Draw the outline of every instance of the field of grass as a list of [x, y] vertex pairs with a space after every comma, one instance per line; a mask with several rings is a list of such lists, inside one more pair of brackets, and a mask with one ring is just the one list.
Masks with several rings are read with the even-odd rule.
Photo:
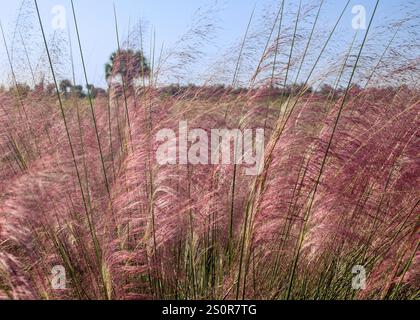
[[[299, 35], [295, 26], [281, 26], [285, 8], [281, 2], [272, 24], [262, 36], [265, 42], [257, 47], [260, 54], [245, 85], [239, 85], [241, 61], [247, 60], [246, 49], [253, 38], [248, 28], [235, 53], [231, 83], [224, 85], [159, 86], [165, 62], [154, 45], [150, 49], [147, 67], [137, 65], [124, 55], [130, 49], [118, 39], [118, 51], [109, 77], [119, 74], [119, 64], [128, 65], [142, 82], [135, 87], [129, 69], [119, 83], [113, 83], [100, 95], [88, 90], [83, 97], [74, 87], [63, 93], [51, 43], [43, 36], [45, 63], [50, 81], [26, 86], [22, 85], [12, 59], [8, 58], [11, 84], [0, 89], [0, 299], [254, 299], [271, 300], [308, 299], [325, 300], [348, 299], [420, 299], [419, 267], [420, 102], [418, 58], [398, 64], [391, 43], [370, 59], [369, 34], [375, 11], [357, 43], [342, 48], [343, 54], [328, 75], [315, 75], [317, 64], [333, 43], [334, 27], [320, 41], [314, 31]], [[178, 129], [181, 121], [188, 121], [188, 127], [207, 131], [218, 128], [265, 129], [265, 149], [260, 175], [247, 176], [246, 166], [231, 164], [190, 164], [160, 165], [155, 155], [161, 143], [156, 138], [161, 129]], [[56, 265], [64, 267], [65, 283], [61, 290], [54, 287]], [[315, 29], [321, 3], [316, 3], [307, 19]], [[83, 58], [83, 43], [77, 42], [71, 61]], [[306, 15], [295, 6], [296, 24]], [[37, 27], [42, 36], [43, 21], [39, 18]], [[31, 8], [38, 20], [36, 0]], [[7, 58], [10, 46], [4, 37]], [[86, 85], [89, 80], [82, 62]], [[74, 21], [77, 27], [77, 13], [74, 9]], [[384, 78], [391, 82], [380, 86]]]

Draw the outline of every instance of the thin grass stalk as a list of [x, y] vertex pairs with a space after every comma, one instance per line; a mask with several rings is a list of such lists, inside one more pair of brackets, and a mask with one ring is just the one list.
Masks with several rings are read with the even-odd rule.
[[379, 59], [377, 63], [373, 69], [364, 87], [364, 89], [366, 89], [370, 83], [376, 71], [382, 62], [385, 55], [388, 51], [390, 47], [397, 35], [400, 30], [400, 26], [399, 25], [394, 34], [388, 43], [385, 49]]
[[[271, 39], [280, 16], [281, 14], [281, 20], [283, 16], [283, 14], [284, 0], [283, 0], [281, 5], [278, 10], [268, 38], [266, 42], [266, 44], [261, 56], [255, 72], [252, 78], [248, 87], [252, 88], [261, 69], [261, 66], [264, 60]], [[281, 26], [281, 21], [280, 23], [280, 28]]]
[[[249, 198], [247, 202], [247, 206], [245, 214], [245, 219], [241, 241], [240, 258], [238, 276], [238, 280], [242, 270], [242, 263], [245, 250], [245, 238], [247, 233], [248, 221], [250, 219], [251, 211], [254, 211], [259, 205], [259, 198], [264, 189], [264, 188], [269, 166], [271, 162], [273, 151], [284, 131], [294, 109], [305, 90], [300, 93], [283, 123], [277, 124], [277, 127], [274, 132], [272, 137], [273, 141], [272, 146], [266, 154], [264, 165], [264, 169], [262, 175], [257, 178], [255, 182]], [[350, 4], [350, 0], [348, 0], [334, 26], [323, 46], [305, 82], [304, 87], [306, 87], [312, 75], [331, 39], [349, 4]], [[237, 290], [237, 297], [239, 297], [239, 286], [240, 280], [236, 282]]]
[[[123, 94], [125, 107], [126, 115], [126, 119], [128, 127], [130, 143], [131, 147], [131, 151], [133, 151], [132, 135], [130, 118], [129, 114], [128, 105], [128, 99], [126, 89], [126, 85], [124, 77], [124, 75], [121, 75], [122, 84], [123, 88]], [[118, 55], [122, 54], [121, 53], [120, 41], [119, 36], [119, 32], [117, 14], [116, 10], [115, 3], [113, 4], [114, 14], [114, 19], [116, 36], [118, 49]]]
[[97, 142], [99, 150], [100, 159], [103, 173], [105, 181], [106, 188], [110, 202], [111, 210], [113, 213], [112, 204], [112, 199], [111, 194], [110, 187], [106, 171], [105, 162], [101, 143], [98, 130], [96, 117], [94, 108], [92, 95], [87, 75], [86, 67], [84, 59], [84, 56], [81, 43], [79, 30], [73, 0], [71, 0], [71, 4], [73, 16], [74, 24], [75, 24], [76, 32], [78, 43], [83, 70], [84, 78], [88, 93], [88, 100], [91, 112]]
[[312, 40], [314, 33], [320, 14], [324, 1], [325, 0], [321, 0], [315, 19], [309, 36], [308, 41], [303, 54], [302, 61], [300, 64], [298, 71], [296, 75], [295, 82], [293, 83], [297, 84], [302, 68]]
[[20, 31], [19, 30], [19, 35], [22, 43], [25, 55], [29, 69], [32, 79], [33, 84], [35, 87], [36, 83], [35, 76], [33, 68], [30, 60], [28, 51], [23, 37]]
[[[248, 232], [247, 224], [250, 223], [252, 224], [252, 220], [248, 220], [248, 214], [246, 214], [245, 224], [244, 231], [241, 248], [240, 261], [240, 265], [238, 274], [237, 293], [237, 300], [239, 296], [240, 285], [241, 287], [242, 267], [245, 250], [244, 246], [245, 244], [245, 232]], [[284, 85], [284, 89], [285, 89], [288, 77], [289, 69], [290, 68], [291, 56], [293, 55], [293, 51], [297, 30], [301, 9], [301, 0], [300, 0], [295, 24], [294, 31], [289, 58], [289, 63], [288, 61]], [[245, 260], [243, 286], [243, 290], [242, 299], [246, 298], [245, 297], [246, 285], [246, 280], [248, 268], [248, 261], [251, 257], [251, 253], [246, 253]], [[271, 37], [278, 19], [283, 10], [282, 11], [283, 5], [280, 8], [272, 29], [271, 30], [270, 39]], [[257, 72], [258, 73], [258, 69], [256, 73], [251, 81], [252, 84], [255, 80]], [[263, 61], [261, 59], [258, 68]]]
[[[232, 260], [232, 254], [231, 252], [233, 244], [233, 217], [236, 182], [237, 166], [234, 164], [232, 185], [231, 190], [231, 202], [229, 220], [229, 230], [227, 250], [228, 260], [228, 264], [230, 267]], [[235, 87], [239, 71], [244, 48], [255, 11], [255, 5], [251, 13], [241, 45], [238, 57], [235, 68], [234, 75], [232, 81], [232, 87]], [[224, 119], [226, 122], [228, 111], [231, 109], [228, 107], [225, 112]]]
[[[8, 61], [11, 72], [14, 88], [15, 86], [17, 101], [18, 103], [23, 112], [24, 116], [25, 123], [34, 139], [35, 150], [39, 158], [41, 158], [41, 154], [38, 146], [36, 136], [33, 131], [31, 119], [28, 116], [27, 111], [25, 107], [21, 93], [19, 89], [19, 85], [17, 81], [16, 73], [15, 72], [10, 54], [5, 35], [2, 23], [0, 22], [0, 28], [2, 35], [2, 37], [5, 48]], [[29, 152], [26, 156], [30, 156]]]
[[322, 162], [319, 174], [316, 180], [315, 186], [313, 191], [308, 209], [305, 215], [303, 226], [302, 226], [299, 239], [296, 253], [292, 269], [289, 280], [289, 287], [288, 287], [286, 299], [289, 300], [293, 286], [296, 270], [297, 265], [299, 260], [301, 251], [308, 222], [312, 208], [315, 197], [317, 192], [320, 181], [324, 172], [325, 167], [329, 153], [342, 112], [344, 108], [351, 85], [354, 76], [368, 35], [379, 4], [379, 0], [377, 0], [375, 6], [374, 10], [370, 19], [369, 24], [367, 29], [362, 43], [354, 66], [343, 98], [335, 121], [332, 130]]
[[[283, 133], [296, 106], [300, 98], [302, 97], [306, 90], [304, 88], [299, 94], [290, 110], [287, 114], [287, 116], [285, 120], [277, 124], [277, 127], [274, 132], [272, 139], [274, 140], [271, 148], [267, 153], [265, 162], [264, 166], [263, 175], [259, 176], [253, 188], [252, 195], [255, 196], [258, 190], [263, 190], [265, 184], [266, 178], [274, 149]], [[351, 0], [348, 0], [340, 15], [335, 24], [323, 46], [305, 82], [304, 87], [308, 85], [310, 79], [322, 56], [338, 26]], [[287, 106], [290, 100], [288, 100], [286, 107], [287, 110], [288, 108]]]
[[[43, 25], [40, 13], [38, 6], [37, 0], [34, 0], [35, 5], [39, 22], [49, 63], [49, 64], [53, 79], [60, 108], [60, 110], [66, 133], [66, 134], [70, 149], [74, 166], [75, 168], [84, 207], [85, 213], [87, 220], [91, 237], [94, 245], [95, 251], [95, 255], [97, 260], [98, 268], [102, 269], [102, 250], [100, 246], [99, 242], [97, 238], [95, 227], [92, 217], [90, 215], [87, 204], [85, 195], [83, 190], [83, 186], [81, 178], [75, 155], [73, 144], [71, 140], [69, 129], [58, 85], [50, 53], [47, 42]], [[106, 283], [102, 277], [104, 288], [106, 287]], [[105, 288], [105, 297], [108, 298], [107, 294], [107, 290]]]
[[[238, 57], [236, 61], [235, 69], [234, 74], [232, 80], [232, 87], [235, 87], [236, 85], [239, 73], [241, 61], [242, 60], [243, 52], [245, 45], [247, 39], [255, 11], [255, 6], [254, 6], [247, 24], [245, 33], [243, 39], [241, 43]], [[227, 107], [225, 112], [224, 119], [226, 121], [228, 113], [230, 109], [231, 108]]]
[[[86, 193], [90, 211], [92, 210], [91, 206], [91, 202], [89, 188], [89, 179], [87, 166], [86, 159], [85, 145], [83, 137], [84, 133], [81, 122], [80, 106], [77, 100], [75, 88], [73, 87], [72, 90], [73, 102], [76, 107], [76, 111], [78, 127], [79, 138], [81, 147], [82, 159], [85, 179], [86, 181]], [[76, 80], [74, 62], [72, 43], [71, 38], [70, 29], [68, 26], [68, 34], [70, 54], [71, 65], [73, 86], [74, 84], [75, 86]]]

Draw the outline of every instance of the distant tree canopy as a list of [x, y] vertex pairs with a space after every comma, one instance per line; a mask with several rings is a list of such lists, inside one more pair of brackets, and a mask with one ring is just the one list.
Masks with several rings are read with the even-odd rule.
[[67, 97], [67, 96], [70, 92], [73, 86], [70, 80], [66, 79], [65, 79], [61, 81], [60, 80], [59, 87], [60, 91], [63, 95]]
[[107, 93], [104, 89], [95, 87], [93, 84], [88, 84], [86, 87], [87, 91], [90, 92], [91, 96], [94, 98], [100, 97], [101, 96], [103, 97], [107, 95]]
[[[60, 93], [66, 98], [72, 95], [74, 95], [79, 98], [85, 98], [89, 92], [92, 98], [96, 98], [99, 96], [106, 96], [107, 92], [101, 88], [97, 88], [92, 84], [88, 84], [86, 87], [86, 93], [82, 85], [73, 85], [71, 81], [67, 79], [60, 80], [59, 87]], [[48, 86], [46, 91], [54, 95], [55, 87], [53, 84]]]
[[133, 85], [134, 80], [138, 78], [149, 77], [151, 72], [150, 66], [144, 54], [140, 51], [134, 51], [130, 49], [126, 50], [122, 50], [114, 52], [110, 57], [109, 62], [105, 66], [105, 74], [107, 82], [114, 80], [113, 78], [120, 77], [119, 80], [123, 80], [126, 85], [129, 86]]

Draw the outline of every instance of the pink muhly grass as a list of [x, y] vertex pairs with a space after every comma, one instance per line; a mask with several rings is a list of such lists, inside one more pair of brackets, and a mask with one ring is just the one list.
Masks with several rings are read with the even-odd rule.
[[[211, 8], [201, 12], [198, 20], [171, 51], [156, 48], [154, 31], [150, 37], [148, 70], [141, 69], [129, 53], [139, 48], [145, 53], [145, 31], [141, 24], [130, 31], [126, 42], [120, 42], [117, 15], [115, 10], [116, 45], [118, 50], [110, 77], [116, 77], [123, 64], [128, 69], [120, 84], [110, 81], [107, 93], [94, 98], [90, 89], [87, 98], [78, 97], [74, 89], [67, 93], [60, 92], [57, 81], [61, 71], [54, 58], [54, 46], [43, 33], [42, 46], [47, 51], [47, 71], [38, 85], [25, 38], [21, 37], [34, 88], [18, 84], [19, 74], [11, 57], [12, 87], [0, 90], [0, 299], [417, 299], [419, 282], [418, 214], [419, 206], [419, 84], [408, 81], [418, 72], [418, 58], [401, 64], [392, 42], [400, 40], [394, 36], [382, 52], [372, 54], [376, 46], [366, 34], [363, 44], [358, 44], [357, 33], [338, 60], [327, 64], [322, 74], [316, 74], [323, 59], [341, 44], [333, 42], [338, 26], [350, 3], [345, 4], [333, 27], [325, 35], [317, 34], [323, 4], [322, 0], [318, 6], [308, 6], [303, 2], [291, 12], [283, 1], [274, 13], [264, 17], [269, 22], [254, 32], [255, 11], [251, 15], [240, 43], [222, 58], [229, 67], [203, 76], [203, 85], [162, 85], [173, 77], [180, 82], [191, 66], [204, 61], [201, 49], [214, 31]], [[188, 121], [188, 127], [202, 129], [208, 134], [215, 128], [265, 129], [266, 150], [262, 175], [255, 177], [245, 175], [245, 165], [158, 165], [156, 134], [162, 129], [172, 129], [177, 132], [180, 121]], [[64, 265], [67, 276], [66, 291], [53, 290], [50, 283], [51, 267]], [[369, 275], [364, 291], [356, 291], [351, 288], [352, 267], [363, 265]], [[78, 41], [79, 59], [84, 58], [83, 43]], [[139, 86], [133, 86], [134, 75], [139, 75]], [[215, 86], [219, 78], [230, 86]], [[90, 80], [83, 62], [84, 81]], [[74, 61], [71, 55], [73, 83], [75, 79]], [[372, 86], [375, 81], [391, 86]], [[77, 27], [77, 16], [73, 6], [74, 21]]]

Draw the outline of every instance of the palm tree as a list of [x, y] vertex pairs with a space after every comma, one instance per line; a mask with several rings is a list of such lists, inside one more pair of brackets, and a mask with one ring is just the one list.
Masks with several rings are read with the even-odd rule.
[[135, 79], [140, 78], [149, 77], [151, 70], [149, 64], [147, 60], [141, 51], [134, 51], [130, 49], [126, 50], [122, 50], [114, 52], [110, 57], [109, 62], [105, 66], [105, 75], [108, 82], [112, 81], [114, 77], [122, 77], [122, 79], [127, 86], [132, 86]]

